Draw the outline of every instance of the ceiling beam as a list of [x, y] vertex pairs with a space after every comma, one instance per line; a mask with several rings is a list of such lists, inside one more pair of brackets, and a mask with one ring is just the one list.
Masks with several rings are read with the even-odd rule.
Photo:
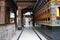
[[37, 2], [35, 1], [15, 1], [18, 2]]

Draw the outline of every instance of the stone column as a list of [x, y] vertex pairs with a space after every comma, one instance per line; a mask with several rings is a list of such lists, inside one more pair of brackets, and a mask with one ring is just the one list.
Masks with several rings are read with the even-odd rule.
[[[54, 2], [51, 2], [50, 6], [51, 6], [50, 10], [51, 8], [51, 16], [50, 14], [51, 18], [50, 18], [52, 22], [52, 26], [54, 24], [57, 24], [57, 19], [56, 15], [57, 17], [56, 13], [56, 9], [58, 4], [57, 5], [57, 1], [52, 1]], [[59, 39], [60, 35], [59, 37], [60, 33], [60, 26], [54, 26], [56, 27], [52, 27], [52, 39], [55, 40], [59, 40], [60, 38]], [[60, 3], [59, 4], [60, 6]]]
[[4, 1], [0, 1], [0, 24], [5, 24], [5, 2]]
[[22, 8], [18, 7], [18, 28], [21, 28], [22, 27], [21, 24], [22, 26], [21, 21], [21, 15], [22, 17], [21, 13], [21, 9]]
[[56, 9], [55, 2], [51, 2], [50, 5], [50, 16], [51, 24], [56, 24], [56, 18], [57, 20], [56, 15]]
[[27, 7], [28, 6], [20, 6], [22, 7], [18, 6], [18, 27], [20, 30], [23, 26], [23, 20], [22, 16], [23, 18], [22, 9], [23, 9]]

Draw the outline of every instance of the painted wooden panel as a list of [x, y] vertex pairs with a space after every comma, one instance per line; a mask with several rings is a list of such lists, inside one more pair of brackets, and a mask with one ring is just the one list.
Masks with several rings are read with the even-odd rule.
[[55, 0], [59, 2], [60, 2], [60, 0]]

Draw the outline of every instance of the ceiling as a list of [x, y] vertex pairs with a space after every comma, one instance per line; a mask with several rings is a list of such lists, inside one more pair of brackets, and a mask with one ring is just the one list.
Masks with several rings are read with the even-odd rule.
[[[18, 9], [24, 9], [24, 12], [28, 10], [30, 11], [31, 8], [30, 7], [34, 8], [34, 6], [37, 0], [13, 0], [16, 1], [18, 7]], [[26, 8], [27, 8], [27, 9]], [[30, 8], [30, 9], [29, 9]], [[26, 10], [25, 9], [26, 9]]]
[[35, 0], [14, 0], [17, 1], [37, 1]]
[[25, 6], [25, 8], [29, 6], [34, 6], [36, 2], [36, 0], [15, 0], [17, 4], [18, 7], [24, 8]]

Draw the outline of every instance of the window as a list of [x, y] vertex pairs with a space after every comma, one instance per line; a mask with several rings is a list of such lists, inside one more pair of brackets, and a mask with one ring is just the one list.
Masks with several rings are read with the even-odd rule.
[[48, 21], [50, 21], [50, 18], [48, 18]]
[[49, 8], [48, 11], [49, 13]]
[[10, 18], [15, 18], [15, 16], [13, 12], [10, 12]]

